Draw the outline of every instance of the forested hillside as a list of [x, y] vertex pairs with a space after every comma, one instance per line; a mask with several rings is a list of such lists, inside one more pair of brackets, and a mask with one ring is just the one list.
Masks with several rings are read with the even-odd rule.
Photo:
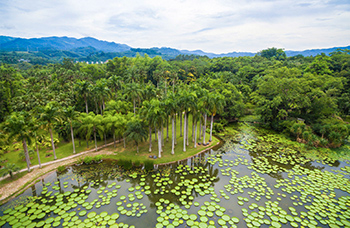
[[128, 132], [146, 132], [146, 135], [139, 135], [140, 139], [147, 138], [147, 134], [156, 131], [159, 135], [163, 134], [160, 129], [166, 127], [171, 130], [172, 123], [178, 120], [185, 129], [198, 126], [203, 132], [221, 131], [224, 125], [246, 115], [255, 115], [259, 118], [254, 120], [264, 126], [291, 136], [296, 140], [314, 147], [339, 147], [348, 139], [350, 128], [349, 120], [350, 110], [350, 50], [335, 51], [329, 56], [322, 54], [315, 57], [305, 57], [301, 56], [287, 57], [283, 50], [272, 48], [260, 52], [252, 57], [227, 57], [211, 59], [207, 57], [182, 56], [171, 61], [164, 60], [160, 57], [138, 56], [134, 58], [123, 57], [114, 59], [104, 64], [94, 64], [76, 63], [67, 58], [61, 63], [42, 66], [26, 63], [26, 68], [21, 64], [8, 65], [4, 64], [0, 66], [0, 153], [7, 153], [10, 140], [16, 140], [22, 144], [33, 143], [38, 140], [36, 132], [45, 131], [51, 136], [53, 152], [55, 139], [52, 132], [67, 140], [77, 138], [87, 140], [93, 137], [102, 139], [123, 136]]

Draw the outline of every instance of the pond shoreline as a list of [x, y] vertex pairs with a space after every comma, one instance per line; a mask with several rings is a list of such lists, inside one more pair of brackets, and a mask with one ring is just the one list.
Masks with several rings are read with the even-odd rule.
[[[50, 174], [57, 169], [58, 166], [68, 166], [74, 164], [79, 158], [90, 155], [91, 152], [94, 155], [100, 155], [98, 154], [104, 155], [113, 154], [113, 152], [104, 150], [105, 146], [101, 146], [103, 147], [97, 148], [102, 150], [95, 152], [94, 153], [95, 149], [94, 149], [70, 156], [71, 160], [68, 157], [61, 159], [58, 161], [54, 161], [47, 165], [42, 164], [43, 167], [40, 170], [37, 166], [31, 167], [31, 172], [20, 178], [12, 182], [6, 184], [0, 187], [0, 206], [6, 203], [17, 196], [22, 193], [32, 185], [36, 183], [38, 180], [43, 178]], [[184, 159], [173, 161], [172, 162], [156, 164], [162, 166], [172, 164], [189, 159], [207, 151], [223, 143], [222, 139], [215, 137], [220, 140], [218, 143], [207, 148], [199, 152]], [[107, 144], [107, 146], [113, 145], [113, 141], [112, 143]]]

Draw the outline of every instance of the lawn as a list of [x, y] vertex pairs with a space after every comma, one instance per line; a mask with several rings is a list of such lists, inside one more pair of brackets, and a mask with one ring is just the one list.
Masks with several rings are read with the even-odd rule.
[[[149, 139], [139, 145], [139, 154], [136, 153], [136, 147], [133, 141], [126, 141], [126, 148], [123, 147], [123, 143], [117, 143], [117, 147], [110, 146], [104, 149], [109, 151], [113, 151], [115, 155], [106, 155], [105, 158], [122, 159], [131, 159], [134, 161], [139, 161], [142, 163], [146, 160], [154, 160], [154, 164], [166, 163], [181, 160], [193, 155], [213, 145], [216, 145], [219, 141], [217, 138], [213, 137], [213, 141], [207, 146], [197, 145], [197, 148], [194, 148], [194, 144], [192, 141], [192, 128], [191, 117], [189, 123], [189, 145], [186, 152], [183, 152], [183, 137], [180, 137], [179, 122], [177, 120], [177, 144], [175, 147], [175, 154], [171, 155], [171, 125], [169, 125], [169, 140], [165, 141], [161, 158], [154, 159], [149, 158], [150, 155], [154, 156], [158, 156], [158, 143], [155, 139], [154, 132], [152, 135], [152, 152], [149, 154]], [[26, 168], [26, 164], [23, 151], [23, 147], [21, 143], [16, 143], [11, 146], [10, 152], [4, 154], [1, 158], [5, 161], [12, 163], [14, 163], [22, 169]], [[64, 142], [61, 138], [60, 141], [57, 145], [56, 150], [56, 155], [58, 159], [73, 155], [72, 142]], [[40, 158], [42, 163], [53, 161], [52, 147], [47, 147], [39, 149]], [[90, 141], [88, 149], [86, 146], [86, 141], [81, 140], [81, 144], [79, 147], [79, 140], [75, 139], [76, 150], [76, 154], [87, 150], [94, 149], [94, 141]], [[38, 160], [36, 152], [35, 150], [30, 154], [32, 166], [38, 164]], [[98, 141], [97, 143], [99, 147], [104, 144], [104, 141]], [[209, 141], [209, 134], [206, 132], [206, 141]], [[166, 128], [164, 128], [164, 138], [166, 138]], [[114, 141], [112, 139], [108, 139], [106, 143]], [[35, 149], [34, 144], [30, 148]], [[0, 176], [2, 173], [0, 169]], [[199, 141], [197, 136], [197, 142]]]

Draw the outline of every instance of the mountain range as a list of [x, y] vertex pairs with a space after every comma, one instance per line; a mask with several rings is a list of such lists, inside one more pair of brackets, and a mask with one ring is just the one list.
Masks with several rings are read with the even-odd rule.
[[[12, 61], [16, 52], [17, 56], [22, 53], [21, 57], [26, 58], [35, 58], [50, 59], [51, 62], [59, 61], [65, 58], [72, 58], [78, 61], [105, 61], [112, 58], [125, 56], [130, 57], [134, 57], [138, 53], [141, 55], [147, 54], [151, 57], [160, 56], [165, 59], [173, 59], [179, 55], [187, 55], [206, 56], [210, 58], [221, 57], [229, 57], [252, 56], [256, 55], [256, 53], [250, 52], [234, 52], [218, 54], [204, 52], [200, 50], [191, 51], [185, 50], [180, 50], [172, 48], [164, 47], [159, 48], [157, 47], [145, 49], [146, 48], [133, 48], [125, 44], [121, 44], [113, 42], [104, 41], [89, 37], [82, 38], [80, 39], [68, 37], [58, 37], [28, 38], [18, 38], [7, 36], [0, 36], [0, 62], [4, 62], [4, 58]], [[285, 51], [287, 56], [294, 56], [298, 55], [309, 56], [314, 56], [321, 53], [328, 54], [338, 49], [350, 49], [350, 45], [345, 47], [336, 47], [324, 49], [317, 49], [298, 51]]]

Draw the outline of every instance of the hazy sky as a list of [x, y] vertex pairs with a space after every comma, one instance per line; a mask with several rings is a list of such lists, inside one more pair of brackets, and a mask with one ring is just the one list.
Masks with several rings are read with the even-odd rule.
[[287, 50], [299, 50], [350, 45], [350, 0], [214, 0], [210, 1], [204, 0], [93, 0], [0, 0], [0, 35], [30, 38], [35, 37], [58, 36], [64, 36], [80, 38], [90, 36], [98, 39], [127, 44], [133, 47], [168, 47], [191, 50], [200, 49], [207, 52], [224, 53], [235, 51], [250, 51], [254, 52], [271, 47], [285, 48]]

